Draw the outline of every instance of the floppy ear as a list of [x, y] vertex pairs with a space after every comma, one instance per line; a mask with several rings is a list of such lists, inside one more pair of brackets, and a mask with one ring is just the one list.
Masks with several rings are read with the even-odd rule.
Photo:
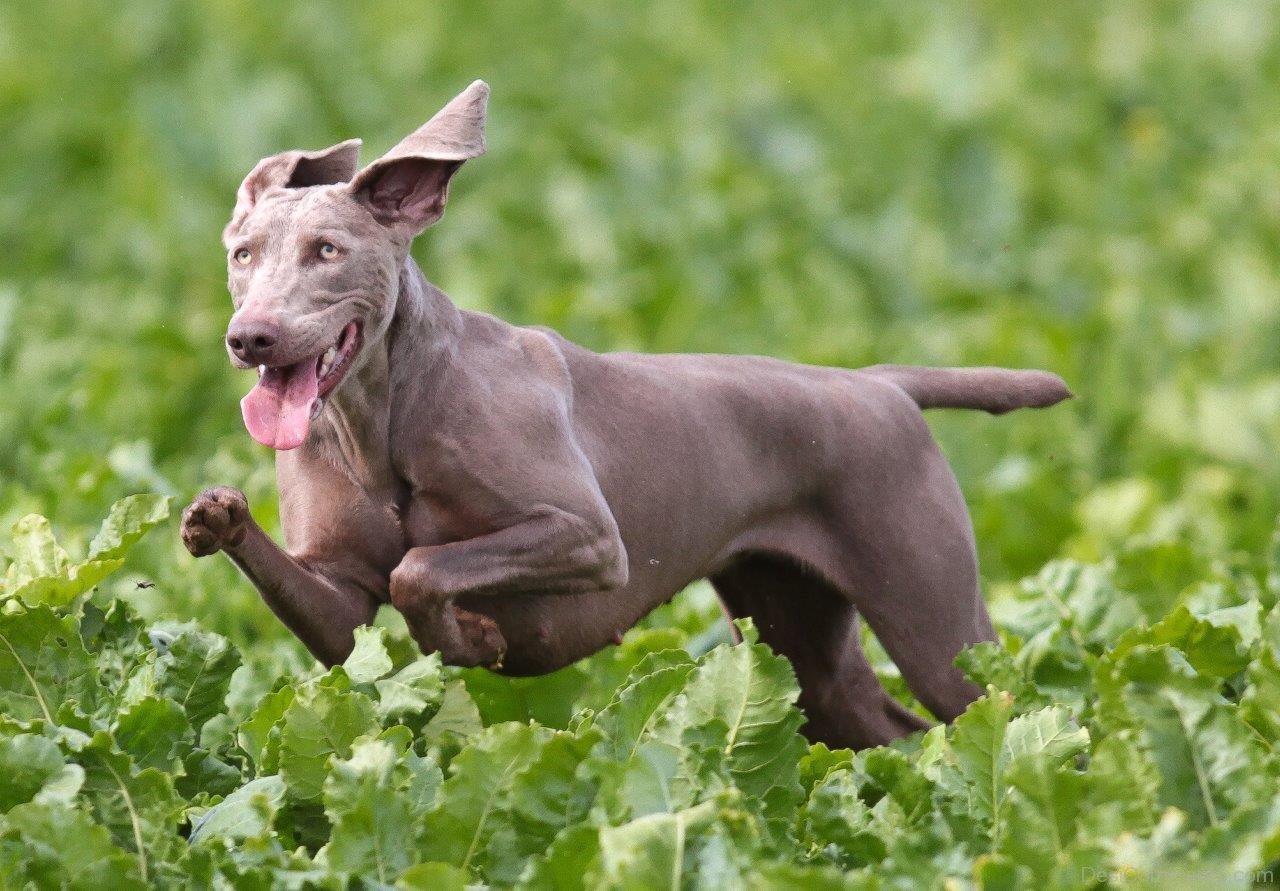
[[412, 237], [439, 219], [443, 213], [450, 179], [464, 161], [485, 153], [484, 129], [489, 87], [478, 79], [452, 100], [425, 124], [354, 177], [350, 187], [355, 198], [366, 206], [379, 222]]
[[284, 152], [262, 159], [245, 178], [237, 192], [237, 201], [231, 220], [224, 231], [224, 238], [233, 235], [239, 228], [262, 194], [271, 188], [282, 187], [302, 187], [348, 182], [356, 172], [361, 140], [352, 139], [319, 151], [309, 152], [294, 150]]

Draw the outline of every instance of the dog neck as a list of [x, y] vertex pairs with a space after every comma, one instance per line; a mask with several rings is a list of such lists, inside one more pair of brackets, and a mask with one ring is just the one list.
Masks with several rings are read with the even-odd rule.
[[392, 417], [397, 416], [397, 406], [407, 402], [420, 406], [434, 404], [434, 389], [442, 387], [449, 366], [457, 356], [457, 342], [462, 323], [461, 313], [444, 294], [427, 280], [411, 256], [406, 258], [400, 269], [396, 310], [385, 334], [378, 342], [368, 345], [365, 359], [331, 396], [323, 414], [313, 429], [312, 443], [319, 454], [364, 485], [378, 486], [389, 482]]
[[407, 257], [401, 267], [396, 309], [385, 338], [385, 351], [391, 373], [387, 385], [392, 403], [404, 398], [412, 399], [415, 405], [428, 405], [434, 402], [432, 389], [443, 385], [446, 369], [457, 360], [459, 339], [463, 323], [462, 314], [445, 294], [428, 281], [412, 257]]

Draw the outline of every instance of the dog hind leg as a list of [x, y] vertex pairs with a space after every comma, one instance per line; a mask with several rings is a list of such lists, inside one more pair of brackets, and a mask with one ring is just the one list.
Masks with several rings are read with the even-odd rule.
[[850, 599], [821, 577], [786, 558], [764, 553], [750, 553], [740, 556], [710, 579], [728, 613], [734, 617], [752, 616], [763, 642], [792, 661], [801, 688], [800, 705], [808, 720], [803, 732], [812, 741], [821, 741], [833, 747], [861, 748], [884, 744], [929, 725], [886, 693], [860, 648], [858, 615]]
[[[911, 474], [911, 484], [897, 488], [878, 505], [875, 522], [865, 522], [842, 535], [852, 559], [844, 560], [838, 570], [840, 581], [920, 702], [942, 721], [953, 721], [982, 691], [953, 664], [960, 650], [979, 642], [997, 640], [980, 588], [975, 545], [968, 511], [952, 471], [940, 452], [932, 447]], [[844, 516], [854, 515], [857, 492], [852, 492]]]

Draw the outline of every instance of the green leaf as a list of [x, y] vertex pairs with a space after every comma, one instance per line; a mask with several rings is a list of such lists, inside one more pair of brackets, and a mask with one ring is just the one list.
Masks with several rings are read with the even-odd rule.
[[46, 604], [57, 607], [64, 607], [80, 595], [90, 590], [123, 565], [122, 559], [88, 561], [66, 567], [60, 574], [35, 578], [23, 584], [9, 588], [8, 594], [28, 605]]
[[1177, 806], [1191, 816], [1192, 825], [1199, 828], [1224, 822], [1234, 810], [1258, 796], [1267, 782], [1259, 738], [1244, 721], [1241, 712], [1221, 696], [1213, 679], [1199, 676], [1181, 653], [1166, 644], [1158, 647], [1134, 647], [1111, 670], [1111, 678], [1100, 675], [1099, 684], [1106, 687], [1099, 718], [1112, 726], [1133, 728], [1156, 764], [1161, 775], [1160, 804]]
[[553, 841], [542, 856], [531, 858], [516, 887], [524, 891], [578, 891], [584, 887], [585, 877], [592, 873], [598, 864], [599, 854], [599, 828], [588, 824], [579, 824], [565, 828]]
[[79, 765], [66, 763], [58, 745], [48, 738], [31, 734], [19, 734], [11, 736], [0, 736], [0, 776], [5, 779], [0, 785], [0, 814], [18, 805], [33, 801], [40, 803], [72, 803], [83, 782], [85, 773]]
[[[664, 651], [679, 652], [688, 662], [694, 645], [681, 630], [670, 627], [648, 627], [642, 623], [624, 634], [623, 644], [606, 648], [585, 663], [581, 663], [584, 686], [578, 693], [575, 708], [598, 712], [609, 704], [640, 662], [653, 653]], [[711, 649], [707, 646], [702, 652]]]
[[830, 750], [826, 744], [819, 742], [811, 745], [808, 753], [802, 757], [799, 763], [800, 780], [806, 795], [824, 778], [833, 770], [853, 766], [853, 752], [848, 749]]
[[695, 664], [684, 651], [665, 650], [646, 655], [632, 670], [611, 701], [595, 718], [594, 723], [603, 732], [605, 740], [602, 752], [611, 760], [627, 762], [644, 739], [651, 735], [654, 727], [665, 712], [665, 706], [681, 690]]
[[84, 769], [85, 777], [82, 796], [90, 805], [97, 821], [109, 829], [116, 844], [133, 852], [137, 860], [139, 876], [146, 882], [154, 877], [157, 864], [175, 858], [185, 844], [176, 831], [184, 804], [175, 792], [171, 777], [153, 768], [138, 771], [127, 755], [114, 751], [109, 734], [97, 733], [90, 742], [74, 752], [73, 756]]
[[179, 865], [181, 872], [170, 881], [173, 886], [249, 888], [254, 889], [288, 889], [292, 891], [310, 891], [314, 889], [342, 891], [341, 879], [323, 866], [316, 865], [305, 848], [289, 850], [276, 838], [250, 838], [239, 843], [207, 844], [192, 847]]
[[154, 767], [166, 772], [175, 772], [183, 757], [190, 751], [194, 734], [186, 716], [180, 705], [172, 699], [149, 696], [125, 706], [118, 714], [114, 729], [114, 735], [117, 746], [130, 755], [140, 768]]
[[1254, 730], [1274, 748], [1280, 741], [1280, 658], [1272, 646], [1264, 645], [1250, 663], [1247, 672], [1248, 685], [1240, 701], [1241, 716]]
[[677, 793], [673, 786], [681, 767], [681, 752], [679, 748], [657, 739], [646, 739], [640, 743], [626, 762], [598, 762], [593, 769], [601, 777], [602, 785], [600, 799], [612, 822], [621, 822], [651, 813], [668, 812], [679, 809], [683, 802], [677, 800]]
[[59, 607], [67, 605], [78, 596], [90, 590], [123, 565], [123, 554], [147, 529], [168, 515], [167, 499], [154, 500], [159, 496], [133, 496], [117, 503], [92, 544], [86, 561], [73, 563], [66, 552], [57, 544], [48, 521], [37, 515], [27, 515], [13, 526], [13, 550], [15, 558], [6, 571], [4, 591], [7, 596], [16, 598], [29, 605], [46, 604]]
[[237, 742], [253, 761], [259, 774], [267, 774], [278, 770], [279, 748], [283, 719], [286, 711], [297, 695], [294, 686], [286, 685], [262, 698], [248, 719], [241, 724], [237, 733]]
[[[1260, 634], [1263, 645], [1271, 647], [1275, 652], [1280, 652], [1280, 606], [1273, 606], [1262, 621]], [[1280, 529], [1277, 529], [1277, 542], [1280, 547]], [[1280, 583], [1279, 576], [1276, 583]]]
[[151, 494], [135, 494], [116, 502], [89, 546], [88, 558], [102, 560], [121, 557], [149, 530], [168, 518], [170, 499], [166, 496]]
[[724, 809], [718, 801], [713, 800], [675, 813], [652, 814], [619, 826], [602, 828], [599, 833], [599, 881], [611, 889], [669, 889], [676, 891], [685, 887], [734, 887], [742, 884], [754, 846], [749, 831], [745, 831], [738, 815]]
[[1026, 868], [1012, 862], [1002, 855], [996, 854], [983, 854], [975, 861], [973, 873], [977, 886], [985, 891], [1016, 891], [1020, 888], [1029, 886], [1035, 879]]
[[386, 629], [381, 627], [361, 626], [354, 630], [355, 645], [352, 651], [343, 664], [343, 668], [353, 684], [370, 684], [391, 672], [393, 665], [386, 646]]
[[671, 701], [657, 725], [656, 735], [671, 745], [681, 747], [686, 731], [720, 721], [724, 728], [723, 762], [729, 779], [779, 832], [804, 795], [799, 782], [798, 762], [808, 749], [798, 730], [804, 719], [795, 705], [800, 690], [789, 662], [761, 644], [744, 643], [734, 646], [720, 645], [701, 658], [685, 680], [682, 692]]
[[801, 838], [804, 843], [846, 869], [878, 862], [887, 854], [886, 844], [875, 831], [870, 810], [860, 797], [857, 784], [851, 771], [842, 769], [833, 771], [815, 786], [803, 810], [801, 818]]
[[1023, 580], [1016, 597], [993, 605], [1002, 627], [1007, 631], [1029, 641], [1033, 638], [1065, 627], [1080, 645], [1094, 651], [1100, 650], [1116, 635], [1133, 626], [1143, 615], [1135, 596], [1118, 589], [1104, 568], [1068, 560], [1058, 560], [1047, 564], [1036, 576]]
[[662, 650], [644, 655], [632, 669], [612, 699], [594, 719], [594, 725], [605, 735], [593, 754], [595, 772], [601, 780], [600, 800], [613, 820], [621, 821], [652, 813], [672, 811], [678, 807], [671, 785], [680, 767], [679, 746], [654, 736], [674, 698], [682, 689], [695, 664], [684, 650]]
[[453, 864], [469, 872], [493, 855], [487, 848], [499, 817], [509, 806], [509, 793], [519, 772], [533, 762], [550, 736], [549, 731], [530, 725], [507, 723], [486, 728], [453, 759], [436, 808], [427, 815], [422, 829], [421, 858]]
[[1014, 661], [1012, 655], [999, 643], [986, 641], [962, 650], [955, 659], [956, 666], [961, 669], [970, 680], [984, 688], [989, 685], [998, 690], [1017, 694], [1018, 690], [1026, 685], [1025, 677]]
[[1014, 656], [1001, 644], [989, 641], [980, 643], [964, 650], [956, 657], [955, 664], [976, 684], [985, 690], [988, 686], [1013, 694], [1016, 712], [1050, 705], [1049, 698], [1039, 693], [1034, 684], [1028, 677], [1024, 666], [1018, 664]]
[[93, 661], [85, 650], [71, 618], [62, 618], [46, 605], [11, 611], [0, 610], [0, 711], [18, 721], [43, 720], [49, 724], [57, 724], [55, 717], [65, 704], [74, 703], [84, 712], [92, 712], [97, 690]]
[[364, 877], [383, 886], [393, 883], [414, 861], [415, 834], [411, 829], [421, 815], [414, 812], [413, 800], [400, 789], [396, 777], [398, 751], [391, 743], [381, 740], [364, 740], [354, 743], [350, 759], [336, 759], [324, 786], [325, 809], [333, 825], [332, 835], [322, 854], [330, 868], [343, 875]]
[[[444, 695], [444, 683], [439, 652], [418, 658], [391, 676], [376, 681], [375, 686], [378, 694], [377, 711], [383, 722], [398, 721], [415, 721], [423, 717], [427, 712], [440, 708]], [[460, 691], [465, 695], [465, 687]]]
[[1020, 756], [1029, 755], [1038, 756], [1050, 764], [1056, 766], [1086, 749], [1089, 743], [1089, 732], [1076, 724], [1067, 710], [1061, 707], [1053, 706], [1019, 716], [1010, 721], [1005, 734], [1002, 758], [1007, 762]]
[[593, 754], [594, 770], [601, 780], [601, 802], [613, 819], [621, 821], [649, 813], [670, 811], [677, 808], [670, 785], [679, 769], [679, 747], [655, 737], [656, 728], [666, 713], [668, 705], [683, 687], [695, 664], [684, 650], [662, 650], [647, 654], [636, 663], [612, 699], [599, 714], [594, 716], [593, 725], [605, 735]]
[[1039, 692], [1050, 701], [1081, 706], [1092, 696], [1089, 687], [1093, 677], [1093, 664], [1097, 658], [1086, 644], [1078, 630], [1070, 622], [1064, 622], [1034, 636], [1023, 645], [1017, 656], [1017, 660]]
[[573, 705], [586, 687], [586, 677], [582, 668], [572, 665], [547, 674], [529, 677], [508, 677], [481, 668], [465, 669], [459, 672], [486, 725], [510, 721], [535, 721], [549, 727], [566, 728], [573, 715]]
[[1007, 763], [1004, 746], [1005, 737], [1012, 714], [1013, 696], [1006, 692], [989, 691], [987, 695], [975, 701], [954, 722], [949, 751], [951, 764], [958, 773], [961, 781], [956, 786], [970, 803], [973, 814], [985, 824], [993, 827], [997, 824], [999, 807], [1004, 797], [1004, 769]]
[[968, 801], [973, 815], [995, 834], [999, 831], [1002, 817], [1001, 809], [1007, 790], [1005, 772], [1011, 760], [1019, 756], [1036, 756], [1051, 765], [1056, 765], [1082, 750], [1088, 743], [1088, 733], [1076, 726], [1065, 709], [1055, 706], [1012, 718], [1012, 695], [992, 690], [974, 703], [955, 722], [950, 745], [950, 763], [961, 779], [958, 784], [953, 778], [949, 785]]
[[[1143, 877], [1158, 872], [1183, 876], [1191, 876], [1184, 863], [1180, 862], [1189, 852], [1190, 843], [1193, 836], [1185, 813], [1173, 807], [1155, 815], [1155, 826], [1147, 833], [1120, 836], [1111, 852], [1117, 875]], [[1226, 870], [1219, 870], [1218, 881], [1220, 886]]]
[[210, 797], [224, 797], [236, 790], [243, 781], [240, 767], [203, 748], [192, 749], [185, 757], [181, 770], [175, 776], [175, 788], [187, 800], [206, 800]]
[[868, 778], [887, 793], [900, 808], [906, 821], [913, 822], [926, 816], [934, 805], [935, 784], [905, 754], [889, 748], [878, 748], [867, 751], [863, 757], [862, 766]]
[[31, 514], [20, 518], [12, 527], [12, 552], [13, 561], [6, 569], [6, 589], [13, 591], [36, 578], [61, 576], [70, 566], [70, 559], [66, 551], [58, 545], [49, 522], [45, 517]]
[[1175, 605], [1182, 594], [1204, 574], [1202, 559], [1187, 542], [1172, 540], [1151, 540], [1135, 539], [1129, 543], [1116, 559], [1115, 580], [1117, 586], [1135, 596], [1147, 621], [1155, 621], [1166, 615]]
[[423, 738], [432, 743], [447, 739], [466, 739], [480, 732], [483, 726], [478, 708], [470, 696], [464, 683], [459, 680], [454, 680], [445, 685], [442, 701], [439, 709], [422, 730]]
[[1013, 862], [1030, 870], [1038, 881], [1058, 887], [1069, 886], [1079, 879], [1082, 869], [1096, 868], [1106, 873], [1109, 860], [1102, 839], [1091, 839], [1082, 832], [1082, 814], [1089, 806], [1089, 777], [1076, 771], [1056, 768], [1045, 758], [1023, 757], [1015, 760], [1008, 769], [1007, 775], [1011, 788], [1006, 804], [1005, 819], [1001, 822], [996, 848]]
[[732, 623], [740, 638], [741, 642], [749, 646], [759, 643], [759, 632], [754, 623], [754, 619], [749, 616], [733, 618]]
[[1167, 616], [1149, 628], [1131, 630], [1118, 638], [1107, 658], [1115, 662], [1135, 646], [1156, 646], [1167, 644], [1181, 650], [1194, 669], [1200, 674], [1215, 677], [1230, 677], [1245, 669], [1250, 659], [1237, 627], [1232, 624], [1217, 624], [1193, 616], [1185, 606], [1179, 606]]
[[[1273, 750], [1280, 741], [1280, 607], [1273, 607], [1262, 621], [1256, 653], [1248, 666], [1246, 674], [1247, 686], [1240, 700], [1241, 716]], [[1272, 543], [1280, 542], [1280, 530]]]
[[317, 684], [301, 690], [284, 712], [279, 755], [280, 773], [294, 796], [301, 799], [312, 799], [320, 796], [327, 773], [330, 755], [349, 759], [353, 741], [362, 736], [376, 731], [378, 727], [373, 704], [363, 693], [345, 691]]
[[156, 660], [156, 688], [159, 695], [171, 698], [183, 709], [193, 729], [198, 733], [207, 720], [224, 712], [231, 676], [240, 663], [239, 655], [221, 635], [201, 631], [191, 623], [169, 629], [175, 635], [165, 650]]
[[1206, 613], [1202, 616], [1203, 620], [1216, 627], [1231, 627], [1237, 632], [1243, 650], [1249, 650], [1262, 635], [1260, 604], [1256, 600], [1237, 605], [1218, 608]]
[[271, 775], [257, 778], [238, 788], [219, 803], [205, 812], [193, 825], [190, 841], [193, 845], [224, 839], [239, 840], [263, 835], [269, 831], [285, 797], [286, 787], [282, 777]]
[[595, 800], [599, 782], [589, 769], [588, 760], [593, 748], [601, 738], [598, 729], [589, 728], [577, 734], [559, 731], [547, 740], [530, 763], [515, 776], [511, 787], [509, 815], [502, 830], [507, 836], [500, 847], [511, 853], [487, 872], [492, 881], [509, 884], [519, 877], [523, 865], [530, 857], [544, 852], [564, 829], [585, 820]]
[[1158, 800], [1161, 778], [1158, 768], [1148, 753], [1139, 743], [1136, 733], [1123, 729], [1101, 739], [1090, 755], [1088, 764], [1089, 798], [1084, 814], [1089, 828], [1086, 834], [1101, 838], [1113, 838], [1123, 833], [1145, 834], [1151, 831], [1159, 814]]
[[[153, 658], [154, 648], [143, 624], [123, 600], [112, 600], [105, 610], [100, 610], [91, 600], [82, 604], [79, 632], [84, 647], [94, 658], [99, 687], [117, 692], [122, 696], [139, 697], [155, 693], [154, 687], [147, 687], [153, 677]], [[99, 702], [99, 708], [112, 708], [116, 702]], [[146, 673], [146, 678], [139, 677], [135, 683], [130, 677], [136, 673]]]
[[746, 887], [753, 891], [792, 891], [797, 888], [809, 891], [857, 891], [881, 887], [878, 882], [828, 866], [799, 865], [779, 861], [758, 863], [747, 879]]
[[8, 813], [0, 827], [0, 874], [5, 875], [5, 885], [12, 887], [63, 888], [96, 891], [100, 889], [141, 889], [146, 887], [146, 877], [139, 874], [135, 857], [115, 846], [107, 829], [95, 823], [84, 813], [64, 804], [54, 803], [30, 803], [17, 806]]
[[458, 867], [449, 864], [434, 862], [418, 863], [406, 871], [395, 884], [397, 888], [413, 891], [463, 891], [471, 884], [467, 872]]

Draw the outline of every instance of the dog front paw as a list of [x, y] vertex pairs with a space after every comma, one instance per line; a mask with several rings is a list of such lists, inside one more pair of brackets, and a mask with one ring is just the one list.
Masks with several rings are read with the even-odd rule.
[[199, 495], [183, 512], [181, 524], [181, 537], [184, 545], [193, 556], [200, 557], [238, 546], [243, 539], [249, 520], [247, 501], [243, 493], [231, 487], [220, 486], [208, 489]]

